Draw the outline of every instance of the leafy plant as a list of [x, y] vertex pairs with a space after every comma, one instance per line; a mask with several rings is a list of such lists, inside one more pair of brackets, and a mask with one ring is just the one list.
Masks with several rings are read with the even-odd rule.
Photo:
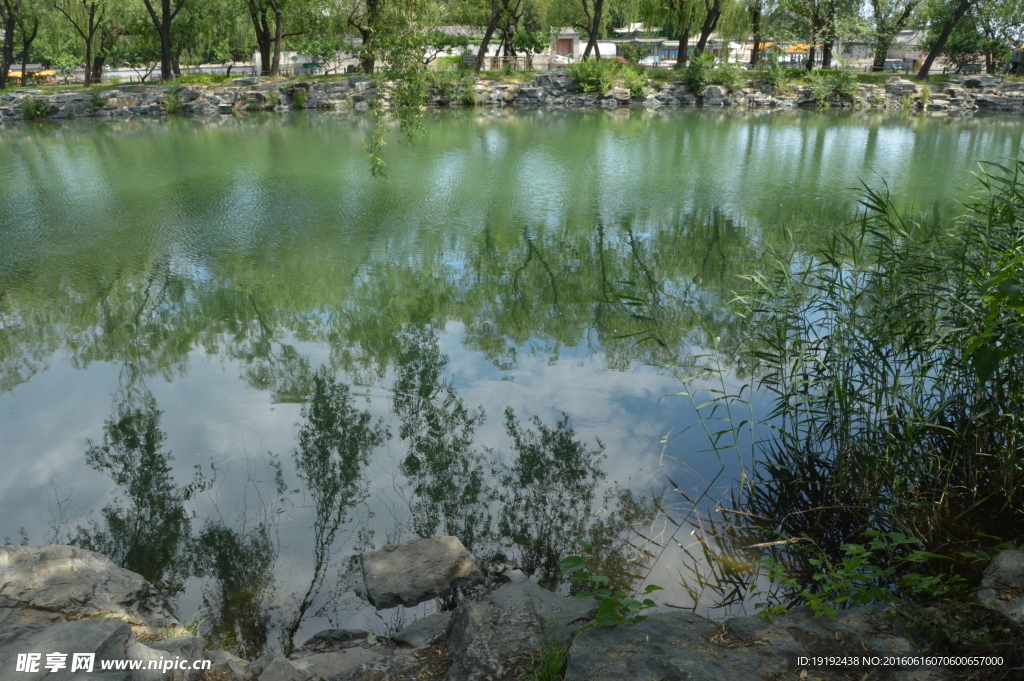
[[76, 56], [67, 53], [63, 53], [50, 58], [50, 64], [51, 68], [61, 74], [66, 84], [69, 78], [73, 76], [75, 69], [77, 69], [80, 63]]
[[826, 103], [827, 99], [834, 96], [851, 101], [855, 98], [858, 92], [856, 76], [852, 72], [844, 71], [816, 72], [812, 78], [812, 98], [820, 105]]
[[[572, 583], [588, 583], [595, 587], [593, 591], [584, 591], [577, 594], [578, 599], [593, 598], [598, 601], [598, 607], [593, 620], [581, 629], [585, 629], [596, 626], [612, 626], [635, 624], [647, 618], [641, 614], [644, 610], [656, 607], [656, 603], [648, 598], [641, 601], [630, 597], [625, 590], [613, 591], [607, 587], [610, 581], [608, 577], [589, 573], [589, 565], [581, 556], [569, 556], [562, 560], [560, 568], [562, 575], [569, 575]], [[642, 592], [645, 596], [663, 588], [649, 584]], [[577, 542], [585, 550], [592, 547], [586, 542]]]
[[165, 112], [169, 114], [174, 114], [182, 111], [183, 105], [182, 99], [176, 93], [168, 93], [164, 99]]
[[708, 72], [707, 81], [710, 84], [721, 85], [733, 90], [740, 88], [745, 83], [746, 79], [743, 71], [736, 67], [728, 65], [712, 69]]
[[758, 77], [761, 81], [772, 86], [775, 91], [782, 91], [788, 88], [788, 70], [782, 67], [778, 62], [773, 60], [770, 67], [759, 72]]
[[613, 60], [599, 60], [594, 58], [568, 65], [571, 76], [583, 92], [597, 92], [602, 94], [608, 91], [617, 72], [619, 63]]
[[308, 101], [307, 92], [304, 88], [296, 87], [291, 90], [291, 100], [295, 107], [299, 109], [305, 109]]
[[567, 661], [569, 649], [569, 643], [555, 641], [547, 644], [542, 647], [532, 669], [523, 677], [524, 681], [560, 681], [563, 677]]
[[193, 74], [182, 76], [176, 79], [176, 83], [181, 84], [217, 84], [227, 82], [228, 76], [221, 74]]
[[686, 71], [683, 79], [688, 89], [694, 94], [698, 95], [703, 93], [710, 80], [710, 71], [712, 71], [714, 66], [714, 57], [706, 52], [692, 57]]
[[[837, 610], [856, 605], [895, 601], [901, 598], [934, 597], [961, 595], [967, 591], [967, 581], [957, 575], [924, 575], [913, 569], [931, 560], [942, 560], [942, 556], [913, 548], [921, 545], [921, 541], [897, 532], [868, 531], [869, 542], [862, 544], [847, 544], [841, 547], [841, 560], [833, 561], [809, 543], [802, 544], [802, 550], [811, 554], [807, 561], [814, 569], [810, 583], [802, 583], [787, 573], [784, 565], [771, 556], [765, 558], [763, 566], [771, 581], [782, 586], [799, 601], [803, 602], [816, 616], [826, 615], [835, 620]], [[778, 604], [754, 603], [761, 616], [771, 618], [785, 611]]]
[[651, 89], [648, 83], [646, 71], [637, 67], [631, 66], [626, 66], [619, 71], [624, 87], [628, 89], [632, 97], [641, 97], [647, 94]]
[[48, 117], [51, 110], [51, 106], [43, 100], [29, 97], [23, 100], [21, 104], [22, 112], [27, 119], [34, 120], [42, 119]]

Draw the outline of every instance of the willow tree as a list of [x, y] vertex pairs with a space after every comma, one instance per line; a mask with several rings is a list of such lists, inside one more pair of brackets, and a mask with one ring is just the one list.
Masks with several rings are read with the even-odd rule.
[[873, 47], [873, 62], [872, 67], [874, 71], [883, 71], [888, 51], [895, 37], [908, 23], [918, 7], [920, 0], [871, 0], [870, 5], [871, 12]]
[[[86, 87], [90, 85], [98, 78], [94, 71], [95, 66], [93, 58], [95, 42], [99, 34], [101, 26], [104, 22], [108, 11], [108, 5], [107, 0], [53, 0], [53, 6], [70, 24], [83, 41], [85, 58], [84, 79]], [[98, 79], [102, 78], [101, 71]]]

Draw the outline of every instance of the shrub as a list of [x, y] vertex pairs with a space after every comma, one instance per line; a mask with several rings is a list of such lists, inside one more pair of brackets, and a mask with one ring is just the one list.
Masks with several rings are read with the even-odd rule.
[[628, 89], [632, 97], [641, 97], [647, 94], [651, 89], [648, 83], [646, 71], [634, 66], [627, 66], [619, 70], [619, 74], [623, 82], [623, 86]]
[[109, 84], [117, 85], [121, 83], [121, 79], [122, 80], [120, 76], [112, 76], [107, 79]]
[[691, 59], [684, 76], [684, 81], [688, 89], [694, 94], [702, 94], [704, 90], [709, 83], [710, 71], [713, 70], [714, 60], [712, 55], [705, 53], [704, 54], [696, 55]]
[[434, 62], [435, 66], [435, 70], [454, 70], [463, 71], [468, 68], [462, 56], [445, 56], [437, 58]]
[[164, 104], [166, 113], [171, 114], [181, 112], [183, 104], [181, 98], [174, 93], [169, 93], [164, 99]]
[[437, 90], [443, 100], [471, 105], [476, 103], [475, 82], [471, 71], [446, 69], [448, 70], [427, 70], [425, 76], [425, 87]]
[[50, 114], [51, 109], [50, 105], [42, 100], [33, 98], [27, 98], [21, 103], [21, 108], [23, 113], [27, 119], [34, 120], [45, 118]]
[[710, 84], [725, 86], [731, 90], [737, 89], [745, 83], [746, 79], [742, 70], [736, 67], [727, 65], [718, 68], [714, 68], [709, 71], [707, 81]]
[[196, 74], [192, 75], [188, 75], [177, 78], [175, 82], [179, 84], [216, 84], [225, 82], [229, 79], [226, 75], [218, 74]]
[[853, 73], [845, 71], [816, 72], [812, 77], [812, 96], [818, 104], [823, 104], [829, 97], [836, 96], [851, 101], [856, 97], [858, 91], [856, 77]]
[[773, 61], [771, 67], [761, 70], [758, 75], [758, 79], [767, 84], [771, 85], [776, 91], [780, 91], [788, 87], [788, 70], [784, 68], [777, 62]]
[[573, 79], [583, 92], [591, 92], [606, 93], [611, 86], [612, 81], [618, 70], [619, 62], [612, 60], [600, 60], [592, 58], [581, 62], [568, 65]]
[[308, 99], [307, 96], [307, 92], [304, 88], [296, 87], [291, 90], [291, 99], [295, 107], [299, 109], [306, 109]]

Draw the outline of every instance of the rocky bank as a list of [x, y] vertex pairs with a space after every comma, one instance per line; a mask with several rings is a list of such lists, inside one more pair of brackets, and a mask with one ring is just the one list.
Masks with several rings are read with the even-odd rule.
[[[39, 90], [17, 89], [0, 95], [0, 123], [10, 123], [31, 118], [60, 119], [90, 117], [156, 116], [175, 114], [194, 116], [236, 115], [249, 112], [304, 110], [365, 111], [377, 100], [389, 101], [387, 88], [379, 89], [364, 75], [327, 80], [268, 82], [256, 77], [234, 79], [230, 84], [213, 86], [113, 85], [108, 90], [46, 94]], [[810, 86], [794, 85], [781, 92], [768, 84], [733, 89], [713, 84], [700, 93], [691, 92], [683, 82], [650, 83], [651, 93], [633, 97], [625, 87], [612, 87], [606, 94], [582, 92], [565, 69], [536, 74], [530, 82], [509, 84], [478, 78], [470, 97], [480, 107], [526, 109], [613, 109], [624, 107], [651, 109], [700, 106], [745, 109], [818, 108]], [[957, 77], [926, 94], [919, 84], [895, 76], [883, 85], [860, 84], [854, 100], [833, 97], [826, 102], [829, 107], [862, 109], [913, 110], [939, 115], [983, 112], [1024, 115], [1024, 83], [1009, 82], [994, 76]], [[429, 96], [430, 107], [464, 106], [465, 97], [454, 100], [436, 89]]]
[[[455, 681], [493, 681], [525, 678], [546, 646], [558, 642], [568, 649], [565, 681], [777, 681], [806, 678], [911, 681], [937, 681], [953, 677], [946, 668], [894, 667], [837, 671], [803, 669], [796, 658], [814, 654], [901, 656], [920, 652], [883, 604], [841, 611], [834, 621], [799, 608], [770, 622], [754, 615], [715, 622], [684, 611], [658, 612], [636, 625], [585, 628], [596, 603], [562, 596], [543, 589], [518, 570], [507, 570], [486, 580], [456, 538], [424, 539], [362, 555], [368, 595], [380, 605], [413, 604], [433, 598], [459, 584], [474, 594], [454, 610], [422, 617], [388, 639], [357, 630], [332, 629], [319, 632], [287, 656], [274, 652], [249, 662], [222, 650], [207, 650], [203, 638], [188, 635], [150, 584], [99, 555], [73, 547], [0, 547], [0, 681], [99, 677], [105, 681], [377, 681], [424, 679]], [[1004, 551], [987, 569], [978, 599], [1016, 624], [1024, 624], [1024, 551]], [[93, 674], [63, 670], [30, 673], [15, 670], [18, 653], [95, 653], [97, 662]], [[209, 671], [100, 670], [101, 660], [209, 659]]]

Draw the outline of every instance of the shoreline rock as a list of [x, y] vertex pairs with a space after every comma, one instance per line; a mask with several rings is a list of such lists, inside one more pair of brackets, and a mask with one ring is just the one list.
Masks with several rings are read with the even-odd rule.
[[[581, 600], [545, 590], [518, 570], [510, 570], [452, 610], [418, 619], [389, 640], [359, 630], [329, 629], [312, 636], [289, 659], [275, 651], [249, 663], [225, 651], [207, 649], [203, 638], [188, 636], [139, 642], [131, 623], [110, 617], [102, 608], [111, 602], [123, 606], [120, 616], [153, 624], [142, 615], [170, 616], [149, 602], [125, 604], [126, 593], [150, 597], [151, 585], [99, 555], [73, 547], [2, 547], [0, 552], [0, 624], [0, 681], [71, 678], [70, 668], [49, 673], [42, 664], [32, 673], [14, 671], [18, 653], [93, 652], [97, 659], [94, 675], [102, 681], [383, 681], [409, 677], [450, 681], [501, 681], [521, 678], [539, 659], [545, 646], [558, 642], [569, 649], [564, 681], [630, 681], [652, 678], [668, 681], [776, 681], [821, 673], [798, 665], [797, 656], [842, 655], [912, 656], [923, 653], [897, 618], [889, 617], [892, 605], [878, 604], [838, 611], [836, 618], [816, 617], [807, 608], [797, 608], [770, 621], [756, 616], [736, 617], [717, 622], [686, 611], [655, 612], [636, 625], [584, 628], [597, 604], [591, 599]], [[978, 593], [979, 603], [993, 608], [1012, 622], [1021, 623], [1018, 607], [1024, 596], [1024, 551], [1004, 551], [990, 564]], [[391, 556], [400, 568], [428, 547], [444, 549], [435, 582], [452, 582], [451, 565], [461, 566], [462, 545], [445, 539], [415, 541], [380, 551], [382, 561]], [[210, 660], [213, 677], [195, 669], [166, 674], [146, 669], [100, 670], [99, 660], [152, 660], [171, 657]], [[893, 681], [941, 681], [952, 678], [952, 669], [892, 666], [877, 678]], [[48, 612], [48, 616], [29, 627], [18, 613]], [[43, 570], [25, 572], [31, 566], [45, 566]]]
[[[335, 111], [367, 111], [373, 102], [380, 100], [386, 109], [390, 96], [386, 89], [378, 89], [366, 76], [348, 76], [332, 80], [269, 82], [257, 77], [234, 79], [230, 84], [173, 86], [136, 84], [111, 85], [109, 89], [96, 92], [64, 91], [45, 95], [41, 90], [17, 89], [0, 95], [0, 123], [24, 122], [26, 101], [37, 100], [41, 119], [58, 120], [77, 118], [112, 118], [138, 116], [164, 116], [175, 113], [203, 117], [242, 114], [248, 112], [285, 112], [301, 109]], [[428, 93], [427, 104], [433, 108], [464, 107], [563, 110], [605, 110], [621, 108], [656, 109], [686, 107], [753, 109], [820, 108], [809, 85], [793, 84], [785, 91], [776, 91], [771, 85], [753, 83], [738, 89], [712, 84], [700, 93], [692, 93], [682, 81], [660, 83], [648, 81], [655, 90], [644, 96], [632, 96], [624, 87], [613, 87], [605, 94], [579, 91], [567, 68], [536, 74], [530, 82], [506, 83], [476, 78], [471, 95], [475, 105], [451, 100], [451, 95], [435, 89]], [[912, 110], [935, 115], [968, 115], [976, 113], [1024, 114], [1024, 83], [1009, 82], [994, 76], [955, 77], [924, 98], [922, 85], [893, 75], [885, 84], [861, 84], [853, 101], [831, 96], [825, 103], [834, 108], [901, 111], [909, 105]]]

